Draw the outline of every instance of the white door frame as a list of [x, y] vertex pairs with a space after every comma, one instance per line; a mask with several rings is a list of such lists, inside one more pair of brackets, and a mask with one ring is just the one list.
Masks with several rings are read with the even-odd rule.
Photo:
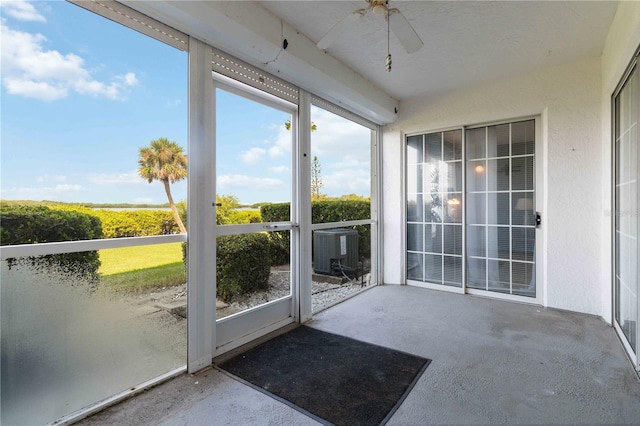
[[[283, 112], [291, 114], [291, 167], [290, 222], [229, 225], [214, 225], [211, 241], [216, 241], [217, 236], [261, 232], [290, 231], [291, 276], [291, 294], [287, 296], [246, 310], [215, 321], [215, 346], [214, 357], [222, 354], [291, 323], [299, 321], [299, 285], [300, 269], [299, 254], [295, 248], [299, 245], [298, 190], [298, 145], [297, 141], [298, 117], [298, 106], [269, 94], [213, 72], [212, 87], [214, 100], [218, 89]], [[209, 166], [213, 171], [212, 193], [216, 193], [216, 162]], [[215, 281], [215, 262], [208, 262], [208, 266], [214, 270]], [[213, 114], [215, 118], [218, 105], [214, 102]], [[218, 145], [214, 131], [214, 146]]]
[[[402, 162], [403, 166], [403, 203], [404, 209], [402, 217], [403, 223], [403, 259], [402, 282], [408, 285], [460, 294], [472, 294], [497, 299], [508, 300], [532, 304], [545, 305], [546, 286], [544, 281], [544, 223], [545, 219], [544, 212], [544, 186], [545, 182], [544, 167], [544, 141], [543, 126], [544, 114], [539, 115], [522, 117], [471, 125], [466, 125], [447, 128], [421, 131], [403, 134]], [[466, 148], [465, 138], [467, 129], [531, 120], [535, 120], [535, 201], [536, 211], [542, 216], [542, 223], [535, 231], [536, 238], [535, 249], [535, 265], [536, 297], [528, 297], [468, 288], [467, 286], [466, 267], [467, 258], [466, 253]], [[463, 272], [462, 287], [456, 287], [409, 280], [406, 274], [407, 257], [406, 239], [407, 171], [406, 139], [410, 136], [441, 132], [452, 130], [462, 130], [462, 159], [463, 163], [462, 172], [463, 189], [462, 193], [464, 206], [462, 219], [463, 237], [462, 247], [463, 259], [462, 264]]]
[[[188, 371], [193, 372], [209, 366], [214, 357], [293, 322], [306, 322], [312, 318], [311, 288], [312, 267], [311, 262], [312, 241], [311, 204], [299, 200], [310, 200], [311, 138], [311, 115], [312, 95], [300, 89], [298, 93], [298, 105], [211, 71], [212, 47], [196, 39], [190, 39], [189, 62], [189, 140], [188, 225], [190, 229], [188, 251], [188, 303], [189, 309], [188, 332]], [[289, 113], [292, 117], [292, 167], [291, 222], [277, 223], [278, 229], [265, 229], [265, 224], [216, 226], [215, 126], [216, 122], [216, 92], [217, 88]], [[290, 296], [260, 306], [216, 321], [215, 302], [216, 288], [214, 263], [210, 260], [216, 258], [216, 244], [211, 243], [218, 235], [249, 232], [258, 232], [288, 229], [291, 233], [291, 274], [293, 282]], [[372, 272], [377, 274], [377, 283], [382, 283], [381, 214], [379, 186], [381, 178], [380, 164], [381, 134], [379, 126], [365, 120], [366, 126], [376, 131], [372, 144], [372, 218], [368, 221], [372, 228], [372, 242], [377, 253], [377, 261]], [[361, 124], [362, 119], [347, 112], [348, 118]], [[298, 123], [310, 123], [302, 126]]]
[[[640, 326], [640, 291], [637, 291], [636, 307], [637, 307], [635, 322], [636, 326], [635, 347], [632, 346], [617, 319], [618, 301], [619, 297], [616, 284], [618, 272], [618, 266], [617, 231], [617, 225], [622, 215], [630, 215], [634, 217], [633, 212], [617, 212], [617, 190], [616, 186], [618, 170], [617, 161], [617, 141], [618, 111], [616, 105], [616, 100], [626, 86], [634, 72], [640, 73], [640, 46], [633, 57], [611, 97], [611, 135], [612, 143], [611, 166], [611, 183], [612, 187], [611, 200], [611, 212], [613, 212], [611, 224], [612, 246], [611, 269], [612, 273], [611, 280], [612, 290], [611, 295], [612, 323], [627, 354], [636, 370], [640, 372]], [[638, 149], [636, 161], [640, 168], [640, 149]], [[635, 217], [638, 222], [638, 229], [640, 229], [640, 218], [635, 210]], [[640, 203], [640, 185], [638, 185], [637, 203]], [[640, 253], [640, 238], [637, 242], [638, 253]], [[640, 84], [636, 95], [640, 98]]]

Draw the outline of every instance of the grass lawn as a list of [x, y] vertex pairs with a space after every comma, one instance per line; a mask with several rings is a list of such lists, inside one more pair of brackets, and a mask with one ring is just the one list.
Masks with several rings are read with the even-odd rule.
[[181, 243], [167, 244], [100, 250], [101, 266], [99, 270], [102, 284], [107, 288], [124, 291], [138, 292], [151, 290], [155, 288], [164, 287], [182, 284], [186, 282], [186, 273], [182, 258]]
[[110, 275], [140, 269], [144, 269], [178, 262], [182, 262], [182, 258], [181, 243], [171, 243], [167, 244], [141, 246], [112, 249], [100, 250], [99, 253], [101, 264], [99, 271], [102, 275]]
[[101, 282], [107, 289], [130, 292], [140, 292], [152, 290], [158, 288], [178, 285], [186, 283], [186, 272], [184, 264], [181, 260], [180, 262], [143, 269], [140, 269], [108, 275], [102, 275]]

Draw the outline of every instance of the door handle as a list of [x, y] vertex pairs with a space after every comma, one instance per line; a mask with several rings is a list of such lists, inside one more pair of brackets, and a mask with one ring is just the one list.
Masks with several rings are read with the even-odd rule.
[[284, 222], [286, 223], [272, 224], [263, 224], [263, 228], [269, 230], [287, 230], [295, 228], [299, 228], [299, 224], [295, 223], [288, 223]]
[[536, 212], [535, 216], [535, 220], [536, 228], [539, 228], [541, 225], [541, 216], [540, 212]]

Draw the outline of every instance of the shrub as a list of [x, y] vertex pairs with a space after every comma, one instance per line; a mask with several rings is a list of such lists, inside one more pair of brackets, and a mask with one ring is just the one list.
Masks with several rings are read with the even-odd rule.
[[102, 229], [104, 238], [115, 238], [145, 236], [166, 235], [178, 233], [179, 229], [173, 218], [171, 211], [159, 210], [130, 210], [116, 211], [100, 209], [95, 210], [90, 208], [70, 205], [55, 205], [50, 208], [58, 210], [79, 212], [98, 217], [102, 224]]
[[[365, 200], [323, 200], [312, 202], [312, 223], [322, 223], [369, 219], [371, 217], [370, 202]], [[290, 238], [288, 232], [283, 231], [269, 233], [273, 256], [273, 264], [289, 263], [289, 254]], [[290, 217], [290, 203], [279, 203], [260, 206], [261, 215], [264, 222], [271, 222], [288, 221]], [[352, 226], [358, 233], [358, 248], [360, 256], [369, 257], [371, 253], [370, 240], [370, 226]], [[276, 257], [277, 252], [283, 252]]]
[[262, 233], [227, 235], [217, 237], [217, 295], [221, 300], [230, 301], [234, 296], [267, 289], [270, 272], [270, 264], [268, 236]]
[[275, 222], [290, 221], [290, 203], [286, 203], [281, 203], [267, 204], [260, 206], [260, 212], [263, 222]]
[[238, 209], [228, 211], [228, 219], [227, 224], [239, 224], [260, 223], [262, 222], [261, 215], [259, 210], [236, 210]]
[[[95, 239], [102, 238], [102, 229], [100, 220], [94, 216], [78, 212], [57, 210], [42, 206], [31, 206], [15, 205], [3, 205], [0, 211], [0, 245], [27, 244]], [[89, 280], [93, 283], [97, 282], [100, 263], [97, 250], [85, 252], [50, 255], [8, 260], [9, 266], [26, 263], [36, 268], [74, 276]]]
[[[290, 263], [290, 231], [276, 231], [268, 234], [271, 257], [272, 265], [281, 265]], [[273, 204], [267, 204], [260, 206], [260, 213], [263, 222], [284, 222], [290, 220], [290, 203], [277, 203]]]
[[[224, 215], [220, 214], [221, 209], [218, 209], [218, 221], [224, 216], [224, 224], [230, 224], [253, 223], [259, 223], [261, 222], [259, 210], [235, 210], [230, 208], [224, 209]], [[179, 213], [185, 225], [187, 224], [187, 206], [185, 202], [182, 202], [177, 205]], [[186, 269], [187, 266], [187, 251], [188, 243], [182, 243], [182, 257]], [[269, 238], [265, 239], [263, 234], [257, 237], [266, 247], [270, 243]], [[232, 196], [225, 196], [222, 198], [218, 196], [217, 200], [227, 203], [231, 199], [233, 199]], [[224, 241], [229, 237], [221, 236], [217, 240], [219, 241]], [[218, 281], [218, 295], [220, 295], [220, 281]], [[216, 249], [220, 250], [222, 248], [220, 242], [219, 242]], [[270, 247], [267, 247], [267, 253], [271, 253]], [[270, 266], [270, 261], [267, 268], [267, 270]], [[218, 254], [218, 259], [220, 259], [220, 254]], [[244, 293], [244, 290], [239, 293]], [[227, 243], [222, 246], [228, 245]]]
[[284, 265], [290, 263], [290, 250], [289, 245], [290, 239], [290, 235], [289, 231], [277, 231], [268, 233], [268, 241], [270, 257], [272, 265]]

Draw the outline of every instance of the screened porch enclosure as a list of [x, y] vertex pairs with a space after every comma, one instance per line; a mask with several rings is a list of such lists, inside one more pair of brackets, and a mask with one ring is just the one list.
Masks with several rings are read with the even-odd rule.
[[[424, 375], [391, 422], [412, 424], [427, 420], [458, 423], [634, 421], [640, 397], [636, 374], [640, 371], [640, 296], [638, 199], [640, 83], [637, 62], [640, 52], [640, 5], [633, 2], [523, 3], [397, 2], [426, 41], [431, 35], [443, 48], [407, 57], [392, 34], [386, 47], [394, 52], [394, 70], [388, 74], [377, 61], [379, 45], [357, 37], [324, 51], [315, 46], [329, 15], [356, 3], [316, 4], [305, 2], [158, 2], [69, 0], [103, 19], [108, 18], [181, 55], [184, 96], [180, 114], [189, 158], [183, 214], [189, 232], [2, 245], [0, 272], [2, 424], [72, 423], [88, 417], [87, 424], [113, 421], [107, 413], [90, 416], [123, 399], [142, 423], [219, 419], [234, 423], [309, 419], [216, 372], [206, 379], [207, 405], [192, 406], [181, 393], [157, 394], [175, 385], [192, 388], [214, 358], [303, 322], [333, 332], [433, 358], [433, 376]], [[145, 293], [120, 292], [91, 277], [69, 274], [49, 261], [144, 246], [152, 259], [167, 245], [181, 246], [186, 283]], [[241, 299], [236, 288], [219, 295], [226, 241], [260, 240], [251, 250], [239, 243], [235, 249], [264, 267], [265, 286]], [[87, 117], [104, 119], [101, 129], [132, 129], [142, 124], [111, 122], [112, 115], [85, 110]], [[117, 163], [116, 154], [84, 159], [79, 148], [69, 164]], [[449, 22], [461, 41], [454, 45], [437, 30], [434, 22]], [[270, 211], [270, 217], [241, 222], [242, 210]], [[170, 69], [174, 56], [159, 55], [156, 70]], [[222, 216], [233, 197], [240, 198], [235, 215]], [[87, 137], [77, 147], [109, 143]], [[160, 407], [180, 397], [166, 418]], [[528, 22], [535, 22], [544, 42], [536, 40]], [[370, 24], [367, 35], [391, 35]], [[540, 48], [566, 42], [566, 50]], [[159, 109], [164, 104], [156, 99], [147, 106]], [[32, 182], [42, 177], [26, 170]], [[456, 351], [466, 343], [476, 350]], [[128, 408], [114, 407], [116, 417]], [[257, 128], [259, 138], [245, 136]]]
[[[190, 233], [182, 234], [167, 225], [165, 235], [138, 236], [140, 231], [113, 230], [111, 222], [100, 223], [104, 230], [95, 238], [68, 234], [31, 244], [21, 241], [2, 246], [1, 306], [2, 318], [2, 424], [69, 423], [174, 376], [210, 367], [213, 357], [290, 324], [310, 319], [314, 313], [378, 284], [379, 223], [378, 188], [379, 125], [351, 112], [118, 3], [77, 2], [81, 6], [124, 25], [121, 31], [141, 30], [151, 52], [158, 41], [171, 52], [189, 51], [187, 64], [183, 55], [181, 87], [189, 89], [187, 105], [173, 101], [166, 109], [182, 105], [182, 113], [176, 113], [188, 141], [188, 180], [169, 186], [185, 188], [181, 217]], [[329, 256], [329, 271], [314, 272], [314, 233], [342, 230], [354, 235], [352, 259], [340, 253]], [[180, 261], [171, 267], [180, 270], [183, 281], [164, 285], [164, 268], [151, 288], [136, 288], [132, 282], [164, 253], [167, 244], [180, 253]], [[233, 261], [233, 249], [238, 257], [252, 258], [269, 272], [261, 287], [244, 290], [229, 284], [229, 263]], [[139, 148], [135, 146], [95, 158], [78, 149], [75, 163], [114, 164]], [[68, 268], [68, 258], [76, 267], [85, 257], [117, 271], [94, 270], [87, 276]], [[246, 204], [286, 205], [282, 216], [259, 208], [239, 209], [239, 200]], [[119, 115], [114, 131], [137, 127]], [[70, 4], [61, 4], [73, 12], [104, 20]], [[153, 128], [157, 132], [165, 131], [174, 120], [167, 118]], [[115, 250], [127, 267], [107, 261]], [[107, 120], [110, 115], [86, 108], [85, 112]], [[143, 258], [127, 258], [129, 250], [145, 253]], [[149, 193], [162, 192], [162, 185], [148, 185]], [[140, 142], [121, 133], [118, 138], [132, 144]], [[131, 183], [146, 183], [134, 171]], [[241, 129], [236, 125], [241, 116], [248, 115]], [[248, 213], [260, 216], [257, 220], [245, 220]], [[317, 158], [317, 170], [312, 174], [312, 158]], [[3, 215], [3, 228], [11, 225]], [[156, 102], [147, 108], [162, 108]], [[91, 217], [91, 208], [81, 213]], [[166, 60], [177, 59], [168, 52]], [[47, 224], [54, 230], [60, 223]], [[249, 136], [259, 130], [260, 137]]]

